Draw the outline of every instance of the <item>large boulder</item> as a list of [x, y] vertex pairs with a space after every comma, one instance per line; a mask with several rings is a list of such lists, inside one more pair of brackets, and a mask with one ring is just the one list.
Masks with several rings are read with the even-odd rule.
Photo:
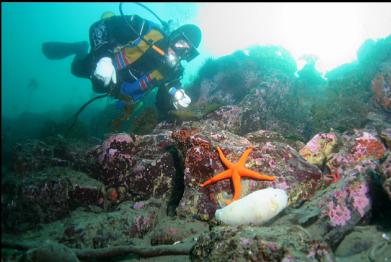
[[362, 173], [355, 173], [352, 168], [350, 176], [345, 176], [336, 184], [331, 185], [326, 189], [318, 192], [307, 202], [301, 207], [287, 211], [287, 215], [282, 217], [276, 221], [273, 225], [280, 226], [291, 223], [305, 227], [311, 235], [317, 236], [323, 239], [334, 249], [339, 243], [355, 226], [364, 224], [369, 222], [371, 214], [373, 194], [370, 180], [367, 174], [368, 170]]
[[58, 167], [56, 168], [48, 168], [39, 172], [34, 172], [20, 180], [15, 177], [13, 173], [5, 175], [2, 180], [2, 228], [6, 230], [11, 230], [22, 231], [33, 227], [42, 223], [48, 223], [67, 216], [73, 210], [78, 207], [99, 206], [103, 208], [105, 199], [105, 189], [102, 183], [88, 176], [84, 173], [65, 168]]
[[358, 172], [361, 172], [368, 167], [375, 169], [378, 164], [380, 159], [385, 155], [387, 149], [386, 148], [376, 133], [372, 131], [361, 130], [357, 130], [352, 135], [344, 134], [340, 136], [340, 146], [338, 150], [332, 154], [331, 154], [326, 163], [326, 165], [331, 173], [339, 176], [344, 173], [344, 171], [352, 168], [356, 168]]
[[226, 104], [214, 112], [210, 113], [204, 120], [204, 122], [214, 128], [224, 129], [239, 135], [244, 135], [261, 129], [279, 132], [285, 135], [295, 136], [299, 138], [303, 138], [305, 134], [305, 119], [299, 119], [300, 114], [296, 113], [298, 106], [294, 104], [291, 104], [295, 102], [287, 97], [292, 96], [293, 88], [292, 79], [284, 75], [277, 74], [277, 75], [264, 76], [264, 78], [259, 77], [252, 88], [247, 91], [247, 95], [241, 97], [240, 101], [233, 102]]
[[[283, 143], [264, 140], [266, 132], [252, 133], [248, 139], [223, 130], [219, 132], [208, 131], [211, 129], [200, 127], [202, 128], [186, 128], [178, 129], [172, 134], [183, 154], [185, 159], [184, 180], [184, 194], [177, 209], [177, 213], [182, 216], [193, 216], [203, 220], [208, 220], [214, 217], [215, 210], [225, 206], [227, 200], [231, 200], [233, 196], [233, 187], [230, 179], [225, 179], [201, 189], [200, 184], [226, 169], [220, 160], [215, 147], [219, 146], [230, 161], [236, 162], [247, 148], [252, 146], [253, 150], [247, 161], [246, 167], [258, 172], [276, 176], [276, 180], [272, 182], [268, 181], [260, 181], [244, 178], [241, 181], [242, 190], [241, 195], [242, 197], [254, 191], [268, 187], [282, 188], [289, 193], [289, 202], [293, 203], [310, 198], [321, 185], [320, 181], [321, 175], [320, 170], [307, 162], [290, 146]], [[263, 141], [262, 144], [256, 141]]]
[[167, 199], [171, 197], [175, 174], [176, 174], [175, 164], [171, 154], [167, 149], [172, 140], [168, 132], [141, 136], [132, 136], [126, 133], [119, 133], [108, 136], [101, 146], [100, 144], [90, 152], [90, 156], [94, 158], [95, 164], [93, 171], [97, 179], [103, 182], [111, 193], [114, 201], [133, 200], [145, 200], [153, 197]]
[[335, 148], [337, 144], [337, 138], [336, 134], [332, 133], [322, 133], [316, 135], [299, 151], [300, 155], [310, 163], [316, 165], [321, 168], [328, 159]]
[[93, 146], [97, 139], [82, 140], [68, 139], [58, 135], [59, 136], [49, 137], [43, 140], [35, 139], [29, 139], [16, 143], [11, 146], [9, 160], [3, 163], [9, 170], [23, 176], [31, 172], [41, 171], [49, 167], [67, 167], [84, 172], [89, 173], [90, 169], [90, 163], [88, 163], [88, 150]]

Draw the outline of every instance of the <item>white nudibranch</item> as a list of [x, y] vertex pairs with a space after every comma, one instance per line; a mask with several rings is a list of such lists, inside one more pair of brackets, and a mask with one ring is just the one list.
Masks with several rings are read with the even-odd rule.
[[215, 217], [219, 221], [229, 225], [244, 225], [249, 224], [260, 225], [270, 220], [282, 211], [288, 205], [288, 195], [283, 189], [267, 188], [253, 192], [246, 196], [221, 209], [216, 210]]

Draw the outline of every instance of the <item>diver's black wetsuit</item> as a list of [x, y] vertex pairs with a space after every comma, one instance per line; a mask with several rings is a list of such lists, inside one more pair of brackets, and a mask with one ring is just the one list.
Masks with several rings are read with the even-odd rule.
[[[75, 55], [71, 70], [74, 76], [91, 79], [94, 91], [98, 93], [106, 93], [123, 101], [129, 101], [127, 97], [130, 97], [137, 102], [148, 88], [158, 87], [156, 103], [159, 113], [165, 114], [170, 110], [180, 106], [187, 107], [191, 101], [181, 87], [180, 79], [183, 73], [182, 61], [188, 62], [198, 55], [197, 49], [201, 40], [201, 31], [195, 25], [186, 25], [177, 29], [168, 36], [168, 32], [163, 31], [159, 26], [152, 22], [135, 15], [127, 16], [113, 16], [102, 19], [94, 23], [89, 30], [90, 50], [88, 54], [88, 42], [67, 43], [59, 42], [46, 42], [42, 44], [43, 54], [49, 59], [55, 60], [62, 59], [70, 55]], [[108, 85], [102, 80], [100, 73], [95, 74], [97, 68], [97, 64], [101, 65], [103, 61], [110, 61], [116, 72], [115, 77], [117, 81], [112, 80]], [[111, 59], [101, 60], [107, 57]]]
[[[95, 22], [89, 29], [89, 36], [91, 48], [90, 53], [77, 53], [72, 63], [72, 74], [78, 77], [91, 79], [93, 86], [93, 90], [98, 93], [104, 93], [108, 92], [108, 88], [102, 86], [101, 82], [95, 80], [91, 76], [95, 69], [97, 62], [103, 57], [109, 57], [113, 59], [113, 51], [115, 47], [124, 45], [139, 38], [139, 34], [144, 35], [147, 29], [146, 23], [152, 24], [155, 29], [159, 27], [152, 22], [144, 19], [136, 15], [123, 16], [115, 16]], [[183, 68], [179, 63], [176, 68], [172, 68], [165, 64], [166, 60], [152, 48], [149, 48], [140, 58], [130, 65], [121, 70], [117, 70], [117, 80], [116, 91], [123, 81], [131, 82], [154, 70], [158, 70], [164, 77], [161, 83], [156, 83], [159, 88], [156, 99], [156, 105], [160, 112], [167, 112], [174, 108], [172, 104], [170, 95], [168, 93], [169, 86], [164, 86], [164, 83], [171, 82], [180, 85], [179, 80], [183, 72]], [[165, 37], [154, 44], [162, 50], [168, 50], [168, 38], [166, 33], [161, 30], [160, 31]], [[134, 32], [126, 22], [124, 18], [132, 25]]]
[[[121, 16], [114, 16], [108, 19], [104, 19], [95, 23], [90, 27], [89, 34], [91, 49], [90, 54], [77, 54], [72, 65], [72, 73], [77, 76], [91, 79], [91, 75], [94, 70], [96, 65], [100, 58], [105, 57], [109, 57], [113, 58], [113, 48], [124, 45], [139, 38], [139, 31], [143, 36], [146, 32], [147, 28], [144, 23], [149, 23], [153, 24], [153, 22], [143, 19], [136, 15], [124, 16], [132, 26], [136, 32], [133, 31]], [[171, 80], [178, 79], [183, 72], [183, 67], [178, 67], [173, 69], [166, 65], [163, 57], [150, 47], [140, 58], [125, 69], [117, 71], [118, 85], [124, 81], [131, 82], [135, 81], [134, 77], [138, 78], [147, 73], [157, 69], [162, 73], [166, 82]], [[161, 31], [165, 38], [154, 44], [163, 50], [168, 50], [168, 39], [165, 32]], [[97, 83], [93, 83], [94, 92], [103, 93], [108, 90]], [[130, 68], [131, 74], [129, 72]]]

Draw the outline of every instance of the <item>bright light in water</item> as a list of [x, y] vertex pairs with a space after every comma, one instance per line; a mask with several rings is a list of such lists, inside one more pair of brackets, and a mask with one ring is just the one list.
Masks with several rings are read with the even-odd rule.
[[302, 64], [301, 58], [305, 55], [313, 55], [318, 58], [318, 67], [320, 71], [324, 72], [342, 64], [351, 62], [356, 59], [356, 54], [359, 47], [369, 38], [375, 39], [385, 37], [391, 34], [391, 3], [262, 3], [200, 3], [197, 21], [203, 31], [203, 45], [212, 55], [217, 56], [229, 54], [238, 49], [243, 49], [255, 44], [266, 45], [279, 45], [286, 49], [294, 56], [300, 68]]

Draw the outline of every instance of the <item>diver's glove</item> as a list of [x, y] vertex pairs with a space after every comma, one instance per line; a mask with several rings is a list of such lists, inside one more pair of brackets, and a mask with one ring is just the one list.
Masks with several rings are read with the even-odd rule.
[[111, 81], [115, 84], [117, 83], [116, 72], [116, 71], [113, 65], [111, 58], [107, 57], [102, 57], [98, 62], [95, 70], [94, 73], [95, 78], [98, 79], [102, 81], [105, 87], [109, 85]]
[[174, 101], [173, 104], [176, 109], [178, 109], [179, 106], [184, 108], [188, 107], [191, 102], [191, 100], [189, 96], [187, 95], [183, 89], [178, 89], [174, 87], [171, 87], [169, 90], [169, 94], [173, 97]]
[[131, 83], [127, 82], [124, 82], [121, 86], [120, 90], [122, 94], [127, 96], [131, 96], [134, 101], [136, 101], [140, 99], [144, 94], [144, 93], [152, 83], [152, 79], [150, 75], [146, 76], [143, 76], [138, 80]]

